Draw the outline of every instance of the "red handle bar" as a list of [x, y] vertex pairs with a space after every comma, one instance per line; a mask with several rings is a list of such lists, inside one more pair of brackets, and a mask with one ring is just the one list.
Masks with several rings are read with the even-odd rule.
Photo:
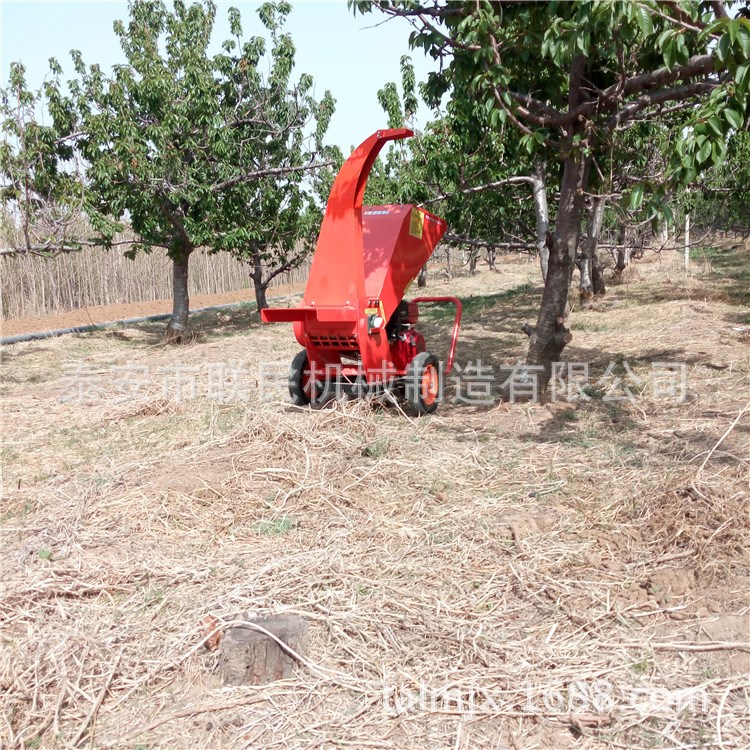
[[426, 296], [413, 299], [412, 302], [419, 304], [422, 303], [450, 303], [454, 305], [456, 309], [456, 313], [453, 326], [451, 343], [447, 360], [444, 371], [446, 375], [450, 373], [454, 362], [455, 352], [462, 312], [462, 306], [461, 302], [458, 298], [450, 296], [436, 296], [434, 297]]

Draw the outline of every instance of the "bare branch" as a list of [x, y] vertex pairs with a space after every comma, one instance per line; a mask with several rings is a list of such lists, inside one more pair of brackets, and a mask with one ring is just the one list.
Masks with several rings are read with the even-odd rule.
[[446, 241], [456, 244], [460, 244], [491, 249], [510, 251], [514, 251], [536, 252], [536, 247], [533, 243], [509, 242], [494, 242], [451, 233], [446, 233], [443, 238]]
[[305, 165], [262, 169], [252, 172], [243, 174], [222, 182], [213, 184], [210, 188], [212, 192], [217, 192], [229, 187], [263, 177], [288, 174], [292, 173], [308, 171], [334, 165], [336, 163], [332, 160]]
[[86, 247], [105, 247], [109, 248], [127, 245], [140, 244], [167, 249], [168, 245], [148, 242], [141, 240], [124, 240], [110, 243], [106, 243], [101, 241], [83, 240], [79, 240], [73, 244], [45, 243], [33, 245], [26, 247], [18, 247], [0, 248], [0, 256], [31, 255], [46, 257], [82, 251]]
[[642, 95], [633, 101], [624, 106], [615, 114], [606, 121], [604, 127], [608, 130], [613, 130], [623, 122], [633, 118], [637, 113], [650, 106], [668, 101], [681, 101], [708, 93], [716, 87], [719, 83], [699, 83], [686, 84], [669, 89], [661, 90]]
[[[713, 72], [713, 58], [711, 54], [693, 56], [685, 65], [675, 66], [671, 71], [665, 67], [660, 68], [652, 72], [639, 75], [625, 81], [623, 94], [627, 96], [660, 86], [702, 75], [708, 75]], [[607, 97], [616, 90], [614, 85], [603, 91], [603, 96]]]
[[649, 11], [677, 26], [688, 31], [699, 33], [704, 30], [705, 26], [700, 27], [691, 22], [690, 18], [680, 13], [675, 15], [682, 15], [682, 18], [675, 18], [658, 10], [649, 9]]
[[300, 253], [275, 269], [269, 272], [263, 283], [264, 288], [267, 288], [272, 280], [281, 274], [292, 270], [300, 266], [308, 256], [308, 251]]
[[532, 176], [517, 176], [515, 177], [507, 178], [477, 186], [451, 192], [423, 202], [419, 205], [429, 205], [457, 195], [464, 195], [495, 189], [504, 185], [533, 184], [538, 180]]
[[[713, 59], [711, 55], [701, 55], [692, 57], [685, 65], [674, 67], [671, 71], [665, 67], [615, 83], [600, 93], [594, 100], [583, 102], [571, 108], [566, 112], [555, 115], [535, 115], [521, 108], [517, 108], [518, 114], [539, 127], [564, 127], [573, 123], [582, 118], [590, 117], [602, 104], [615, 108], [620, 98], [626, 97], [675, 82], [710, 74], [713, 70]], [[514, 119], [514, 123], [527, 133], [532, 131]], [[503, 104], [498, 92], [494, 96]], [[515, 99], [524, 95], [511, 94]], [[662, 101], [676, 98], [669, 96]], [[621, 116], [620, 121], [629, 119]], [[640, 107], [634, 111], [640, 111]]]
[[723, 1], [721, 0], [711, 0], [710, 4], [717, 18], [729, 18]]

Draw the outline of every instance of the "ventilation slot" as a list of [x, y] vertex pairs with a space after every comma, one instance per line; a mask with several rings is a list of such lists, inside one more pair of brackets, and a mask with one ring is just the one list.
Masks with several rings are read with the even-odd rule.
[[322, 348], [331, 348], [349, 350], [358, 350], [358, 344], [356, 335], [331, 335], [309, 334], [308, 337], [312, 346]]

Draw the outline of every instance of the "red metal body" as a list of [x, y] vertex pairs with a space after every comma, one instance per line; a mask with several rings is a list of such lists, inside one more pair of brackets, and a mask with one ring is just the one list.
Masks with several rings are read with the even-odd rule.
[[[307, 351], [311, 370], [315, 372], [340, 366], [343, 374], [364, 373], [368, 383], [378, 382], [386, 372], [391, 375], [403, 375], [410, 361], [424, 343], [424, 338], [407, 341], [390, 339], [385, 327], [402, 300], [409, 285], [432, 253], [447, 227], [444, 220], [415, 205], [362, 206], [367, 177], [378, 154], [387, 141], [409, 137], [414, 134], [408, 129], [379, 130], [359, 146], [344, 163], [332, 187], [319, 235], [303, 300], [299, 307], [288, 309], [263, 309], [260, 314], [265, 322], [292, 322], [297, 340]], [[422, 298], [422, 301], [451, 301], [458, 305], [450, 358], [451, 365], [460, 317], [460, 303], [453, 298]]]

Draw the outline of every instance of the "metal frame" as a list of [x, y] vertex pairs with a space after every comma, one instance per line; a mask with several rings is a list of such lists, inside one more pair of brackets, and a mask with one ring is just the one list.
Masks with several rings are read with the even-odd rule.
[[449, 296], [424, 296], [410, 300], [418, 305], [424, 303], [446, 303], [453, 304], [456, 309], [456, 313], [453, 326], [450, 347], [444, 370], [444, 374], [449, 374], [453, 366], [462, 312], [462, 303], [457, 297]]

